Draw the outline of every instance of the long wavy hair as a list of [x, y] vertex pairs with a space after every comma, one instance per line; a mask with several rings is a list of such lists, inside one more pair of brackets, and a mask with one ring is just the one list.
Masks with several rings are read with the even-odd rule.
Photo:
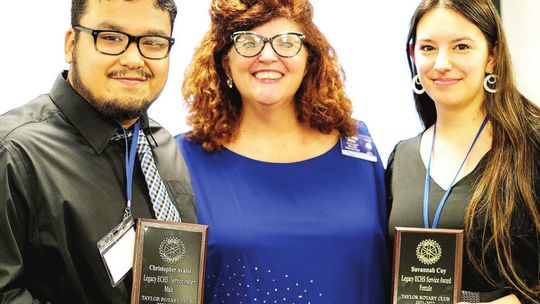
[[235, 31], [248, 30], [266, 23], [276, 18], [284, 17], [300, 25], [305, 36], [304, 45], [308, 52], [308, 58], [306, 74], [295, 96], [295, 110], [298, 121], [304, 125], [327, 134], [337, 129], [342, 135], [351, 135], [355, 133], [357, 123], [351, 118], [352, 110], [351, 102], [344, 92], [345, 73], [339, 63], [335, 51], [313, 22], [313, 8], [308, 0], [212, 0], [210, 9], [211, 23], [210, 28], [196, 49], [191, 63], [186, 71], [182, 89], [183, 98], [187, 101], [189, 109], [188, 123], [192, 126], [192, 132], [188, 135], [189, 139], [201, 143], [204, 149], [210, 152], [218, 150], [224, 145], [232, 141], [238, 129], [242, 106], [240, 95], [235, 86], [231, 90], [226, 84], [227, 77], [222, 65], [223, 59], [232, 46], [230, 36]]
[[[540, 109], [517, 90], [513, 76], [509, 51], [499, 15], [491, 0], [423, 0], [412, 17], [407, 43], [407, 55], [412, 76], [417, 74], [410, 52], [415, 48], [417, 24], [425, 13], [434, 8], [439, 7], [455, 10], [474, 24], [482, 31], [490, 49], [496, 54], [494, 73], [497, 77], [495, 94], [486, 94], [483, 104], [483, 108], [491, 124], [493, 137], [491, 150], [488, 154], [484, 172], [476, 182], [475, 189], [465, 215], [465, 228], [467, 252], [470, 260], [477, 270], [494, 286], [501, 286], [501, 282], [496, 282], [494, 274], [489, 272], [487, 265], [496, 265], [503, 278], [521, 294], [531, 300], [536, 301], [540, 294], [539, 286], [528, 286], [516, 269], [512, 259], [512, 245], [513, 239], [510, 222], [515, 224], [519, 217], [528, 217], [533, 224], [537, 238], [540, 237], [540, 217], [538, 209], [540, 178], [538, 154], [540, 150]], [[434, 124], [437, 117], [434, 102], [427, 94], [414, 95], [418, 114], [426, 128]], [[495, 254], [495, 261], [487, 259], [487, 253]], [[479, 245], [480, 251], [473, 249], [474, 245]]]

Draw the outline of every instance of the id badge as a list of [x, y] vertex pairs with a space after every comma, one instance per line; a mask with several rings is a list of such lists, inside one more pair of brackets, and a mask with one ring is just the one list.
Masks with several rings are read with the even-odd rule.
[[113, 287], [115, 287], [125, 276], [131, 269], [133, 265], [135, 238], [134, 221], [131, 215], [129, 215], [124, 217], [121, 223], [115, 227], [101, 239], [96, 243]]
[[354, 135], [356, 136], [342, 137], [340, 138], [341, 146], [341, 150], [342, 154], [352, 157], [362, 159], [373, 162], [377, 162], [377, 157], [374, 151], [375, 147], [372, 139], [370, 136], [362, 135]]

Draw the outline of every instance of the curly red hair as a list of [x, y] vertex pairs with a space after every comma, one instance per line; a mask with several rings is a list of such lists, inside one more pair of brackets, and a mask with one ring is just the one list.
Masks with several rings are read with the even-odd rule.
[[242, 104], [239, 93], [236, 88], [231, 89], [226, 86], [227, 77], [222, 66], [223, 58], [231, 47], [230, 35], [236, 31], [249, 30], [277, 18], [284, 17], [300, 25], [306, 37], [304, 44], [308, 52], [307, 72], [295, 96], [295, 108], [298, 121], [307, 126], [326, 134], [336, 130], [342, 135], [349, 136], [356, 132], [356, 122], [351, 118], [352, 106], [350, 99], [345, 95], [344, 84], [345, 74], [337, 58], [336, 52], [313, 22], [313, 8], [308, 0], [212, 0], [210, 9], [211, 21], [210, 28], [196, 49], [191, 63], [186, 71], [182, 89], [182, 93], [189, 106], [188, 122], [193, 129], [188, 138], [202, 144], [203, 148], [210, 152], [218, 150], [233, 139], [238, 128]]

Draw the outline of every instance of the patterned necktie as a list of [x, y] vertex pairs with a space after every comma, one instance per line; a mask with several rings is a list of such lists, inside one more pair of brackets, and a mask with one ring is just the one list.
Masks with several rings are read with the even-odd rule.
[[180, 222], [181, 220], [180, 216], [176, 208], [173, 204], [168, 194], [164, 184], [157, 169], [151, 149], [147, 139], [142, 130], [139, 133], [139, 137], [137, 145], [137, 149], [142, 171], [144, 175], [149, 192], [156, 218], [159, 220]]

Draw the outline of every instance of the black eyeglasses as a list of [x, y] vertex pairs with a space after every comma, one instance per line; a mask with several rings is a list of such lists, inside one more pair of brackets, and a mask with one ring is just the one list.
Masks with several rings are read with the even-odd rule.
[[135, 42], [140, 53], [144, 58], [151, 59], [163, 59], [168, 56], [171, 48], [175, 41], [175, 38], [157, 35], [150, 35], [134, 36], [120, 31], [110, 30], [96, 30], [79, 25], [72, 27], [77, 30], [91, 34], [93, 36], [94, 40], [95, 49], [103, 54], [112, 55], [118, 55], [124, 53], [132, 42]]
[[300, 51], [305, 38], [304, 34], [297, 32], [284, 32], [270, 38], [264, 37], [256, 33], [248, 31], [238, 31], [231, 34], [231, 39], [238, 54], [245, 57], [253, 57], [259, 55], [262, 51], [266, 43], [269, 42], [277, 55], [287, 58], [297, 55]]

